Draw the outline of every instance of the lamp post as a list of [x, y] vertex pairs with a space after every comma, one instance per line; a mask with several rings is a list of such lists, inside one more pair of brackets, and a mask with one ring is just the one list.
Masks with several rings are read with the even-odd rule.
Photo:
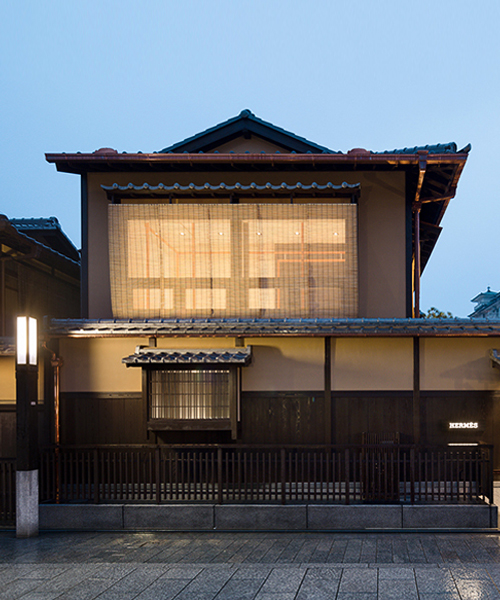
[[37, 352], [38, 348], [37, 323], [35, 318], [24, 316], [17, 316], [16, 352], [16, 396], [17, 418], [16, 430], [17, 446], [16, 495], [16, 535], [23, 538], [37, 536], [39, 524], [38, 506], [39, 502], [38, 463], [38, 418], [37, 414], [38, 394], [38, 359]]

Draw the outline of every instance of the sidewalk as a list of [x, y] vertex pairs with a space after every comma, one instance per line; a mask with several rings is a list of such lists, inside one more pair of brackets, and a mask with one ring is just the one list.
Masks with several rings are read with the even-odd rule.
[[12, 532], [0, 532], [0, 599], [47, 600], [171, 600], [451, 600], [500, 599], [500, 536], [496, 534], [385, 534], [211, 533], [44, 533], [35, 539], [17, 540]]

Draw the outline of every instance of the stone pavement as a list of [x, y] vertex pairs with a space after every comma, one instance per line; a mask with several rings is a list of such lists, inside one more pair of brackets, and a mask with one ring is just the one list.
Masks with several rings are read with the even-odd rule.
[[17, 540], [11, 531], [0, 531], [0, 599], [47, 600], [316, 600], [472, 600], [500, 598], [500, 536], [496, 533], [439, 534], [413, 533], [340, 533], [227, 533], [217, 532], [195, 533], [42, 533], [37, 539]]

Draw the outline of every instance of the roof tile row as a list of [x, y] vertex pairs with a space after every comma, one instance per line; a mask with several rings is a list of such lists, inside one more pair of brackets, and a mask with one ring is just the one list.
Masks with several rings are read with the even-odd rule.
[[296, 336], [330, 336], [334, 337], [379, 336], [483, 336], [500, 337], [500, 321], [464, 319], [164, 319], [156, 320], [152, 319], [74, 320], [54, 319], [46, 322], [45, 334], [50, 337], [113, 337], [117, 336], [140, 337], [175, 337], [190, 336], [209, 337]]

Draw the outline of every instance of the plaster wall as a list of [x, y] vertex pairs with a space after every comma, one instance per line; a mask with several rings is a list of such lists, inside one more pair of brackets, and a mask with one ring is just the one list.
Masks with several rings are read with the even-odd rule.
[[493, 367], [489, 355], [489, 350], [499, 347], [498, 340], [489, 338], [421, 338], [421, 390], [479, 390], [500, 391], [500, 370]]
[[[249, 184], [253, 182], [259, 184], [298, 181], [307, 184], [314, 182], [323, 184], [329, 181], [339, 184], [344, 181], [361, 184], [358, 215], [359, 257], [359, 317], [406, 317], [406, 275], [405, 178], [403, 173], [378, 173], [357, 172], [353, 173], [307, 172], [213, 173], [88, 173], [89, 285], [89, 318], [112, 318], [109, 279], [108, 230], [107, 220], [108, 200], [100, 185], [122, 184], [142, 185], [145, 181], [152, 185], [179, 183], [183, 185], [190, 183], [200, 185], [206, 182], [213, 184], [221, 182]], [[335, 199], [336, 203], [345, 200]]]
[[[64, 361], [61, 371], [61, 392], [142, 392], [141, 367], [127, 367], [121, 362], [122, 358], [133, 353], [137, 345], [148, 346], [148, 338], [88, 338], [84, 339], [64, 338], [60, 340], [60, 355]], [[158, 341], [158, 348], [192, 348], [194, 349], [235, 347], [234, 338], [163, 338]]]
[[0, 403], [12, 403], [16, 401], [16, 387], [15, 364], [15, 356], [2, 356], [0, 359]]
[[256, 136], [253, 136], [249, 139], [245, 139], [244, 137], [240, 137], [223, 144], [212, 150], [209, 152], [227, 153], [231, 152], [238, 153], [259, 153], [263, 152], [270, 153], [274, 153], [279, 152], [283, 154], [289, 154], [290, 151]]
[[338, 338], [331, 341], [332, 367], [331, 374], [332, 390], [337, 391], [413, 390], [413, 343], [411, 338]]
[[[16, 402], [16, 369], [15, 356], [2, 356], [0, 359], [0, 404], [11, 404]], [[38, 382], [38, 400], [40, 404], [44, 399], [44, 377], [43, 358], [39, 355]]]
[[96, 338], [79, 339], [69, 338], [60, 339], [59, 355], [64, 361], [61, 370], [61, 392], [141, 392], [141, 368], [128, 368], [121, 362], [122, 358], [133, 353], [137, 344], [147, 344], [147, 340], [134, 338], [118, 338], [114, 339]]
[[[250, 366], [242, 368], [242, 391], [321, 391], [324, 386], [324, 338], [247, 338], [244, 345], [251, 345], [253, 358]], [[61, 370], [61, 392], [141, 392], [141, 367], [127, 367], [121, 362], [122, 358], [134, 352], [137, 345], [147, 345], [147, 338], [124, 338], [120, 339], [100, 338], [74, 339], [60, 339], [60, 355], [65, 362]], [[235, 348], [235, 338], [163, 338], [158, 340], [158, 348]]]
[[253, 360], [249, 366], [242, 369], [242, 392], [259, 391], [317, 391], [324, 389], [324, 338], [246, 338], [245, 343], [252, 346]]
[[[411, 391], [413, 387], [413, 338], [333, 338], [331, 350], [332, 359], [331, 378], [333, 391]], [[320, 391], [324, 389], [324, 338], [303, 337], [289, 337], [261, 338], [245, 338], [244, 345], [251, 345], [253, 358], [251, 365], [242, 369], [242, 391]], [[85, 339], [63, 338], [60, 342], [60, 355], [65, 362], [61, 370], [61, 392], [141, 392], [141, 368], [123, 366], [121, 359], [134, 352], [137, 345], [147, 345], [147, 338], [89, 338]], [[498, 347], [494, 340], [487, 338], [421, 338], [421, 391], [500, 391], [500, 370], [492, 367], [488, 350]], [[158, 348], [222, 348], [235, 347], [235, 337], [222, 338], [162, 338], [158, 340]], [[9, 402], [15, 398], [15, 371], [13, 358], [5, 357], [0, 360], [0, 402]]]

